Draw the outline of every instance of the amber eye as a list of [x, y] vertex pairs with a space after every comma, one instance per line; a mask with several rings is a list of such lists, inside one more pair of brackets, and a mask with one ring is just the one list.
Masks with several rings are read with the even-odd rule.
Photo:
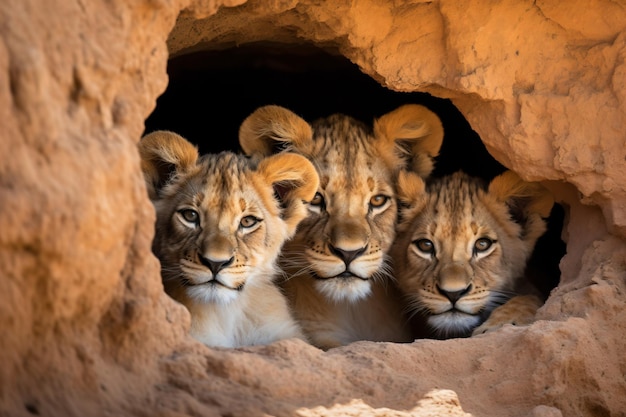
[[324, 198], [318, 191], [310, 202], [310, 205], [316, 207], [323, 208], [325, 204]]
[[475, 242], [474, 247], [475, 252], [483, 252], [487, 250], [491, 247], [494, 242], [490, 239], [488, 238], [480, 238]]
[[180, 215], [182, 216], [184, 220], [190, 223], [198, 224], [199, 222], [199, 216], [198, 212], [192, 209], [184, 209], [179, 211]]
[[240, 223], [241, 227], [246, 228], [250, 228], [252, 227], [261, 221], [262, 220], [252, 215], [248, 215], [241, 219]]
[[430, 254], [434, 253], [434, 244], [431, 240], [427, 239], [420, 239], [415, 241], [414, 242], [415, 246], [419, 249], [418, 250], [424, 253]]
[[389, 197], [381, 194], [377, 195], [376, 195], [371, 198], [369, 203], [371, 208], [377, 208], [381, 207], [386, 204], [389, 200]]

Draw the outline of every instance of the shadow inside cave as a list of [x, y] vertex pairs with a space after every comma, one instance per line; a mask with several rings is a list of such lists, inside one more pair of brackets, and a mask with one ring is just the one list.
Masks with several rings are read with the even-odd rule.
[[[162, 129], [175, 131], [197, 145], [201, 154], [218, 152], [224, 150], [240, 151], [238, 143], [238, 130], [242, 121], [258, 107], [269, 104], [276, 104], [290, 109], [308, 121], [335, 113], [344, 113], [371, 125], [374, 119], [404, 104], [415, 103], [428, 107], [440, 117], [445, 131], [444, 142], [432, 176], [441, 177], [463, 169], [467, 174], [489, 180], [507, 169], [488, 153], [479, 136], [449, 99], [438, 98], [426, 93], [408, 93], [389, 90], [361, 71], [357, 66], [335, 51], [304, 45], [291, 45], [262, 42], [229, 49], [197, 52], [172, 58], [168, 63], [169, 84], [165, 92], [158, 98], [156, 108], [145, 122], [145, 133]], [[547, 298], [551, 290], [559, 284], [560, 277], [559, 262], [565, 253], [565, 244], [560, 237], [565, 215], [563, 207], [556, 204], [548, 220], [548, 231], [539, 239], [528, 266], [534, 283]]]

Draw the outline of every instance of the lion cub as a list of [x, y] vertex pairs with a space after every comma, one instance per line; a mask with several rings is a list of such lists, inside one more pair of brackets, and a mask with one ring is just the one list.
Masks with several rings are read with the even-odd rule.
[[524, 182], [513, 171], [507, 171], [486, 185], [482, 181], [459, 172], [426, 185], [419, 176], [411, 173], [403, 173], [399, 176], [398, 189], [401, 208], [397, 239], [391, 251], [395, 273], [398, 283], [417, 319], [421, 320], [428, 332], [426, 336], [440, 338], [464, 337], [497, 329], [505, 324], [527, 324], [531, 322], [538, 307], [542, 306], [542, 300], [524, 275], [526, 265], [537, 240], [546, 230], [544, 218], [548, 217], [554, 202], [550, 193], [541, 184]]
[[278, 273], [276, 262], [283, 243], [293, 235], [298, 224], [307, 214], [305, 203], [313, 198], [318, 186], [318, 177], [312, 164], [302, 156], [286, 153], [266, 158], [257, 164], [244, 156], [229, 152], [199, 157], [197, 149], [182, 137], [172, 132], [158, 131], [144, 137], [139, 145], [143, 171], [150, 197], [155, 206], [157, 217], [153, 251], [161, 262], [163, 283], [167, 293], [187, 307], [191, 314], [191, 335], [208, 346], [235, 347], [267, 343], [286, 338], [306, 338], [292, 316], [285, 298], [273, 281]]
[[394, 238], [397, 209], [395, 193], [395, 178], [401, 168], [409, 167], [427, 177], [433, 169], [433, 157], [438, 154], [443, 138], [443, 128], [438, 117], [424, 106], [405, 105], [377, 119], [372, 128], [345, 115], [336, 114], [310, 124], [289, 110], [276, 106], [261, 107], [251, 114], [240, 127], [240, 143], [245, 153], [255, 156], [266, 156], [276, 152], [296, 152], [312, 161], [320, 177], [320, 185], [309, 207], [310, 214], [300, 225], [295, 237], [285, 245], [281, 263], [289, 278], [283, 285], [297, 319], [314, 346], [327, 349], [360, 340], [406, 342], [413, 341], [387, 261], [387, 252]]

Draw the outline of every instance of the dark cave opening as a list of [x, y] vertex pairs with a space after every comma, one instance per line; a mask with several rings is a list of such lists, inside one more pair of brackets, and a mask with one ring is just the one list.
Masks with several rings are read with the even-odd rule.
[[[243, 120], [258, 107], [269, 104], [276, 104], [290, 109], [308, 121], [335, 113], [344, 113], [371, 125], [372, 120], [406, 103], [422, 104], [436, 113], [442, 121], [445, 132], [444, 142], [432, 176], [440, 177], [459, 170], [489, 180], [506, 169], [488, 153], [479, 136], [449, 99], [438, 98], [426, 93], [406, 93], [389, 90], [361, 71], [359, 67], [335, 51], [304, 45], [289, 45], [263, 42], [219, 50], [208, 50], [170, 58], [168, 64], [169, 88], [158, 98], [155, 110], [145, 122], [145, 133], [163, 129], [178, 133], [197, 145], [201, 154], [226, 150], [239, 151], [238, 130]], [[565, 253], [565, 243], [560, 239], [565, 214], [563, 207], [556, 204], [548, 220], [548, 231], [538, 242], [529, 266], [536, 285], [546, 297], [560, 283], [559, 261]]]
[[435, 97], [426, 93], [400, 93], [383, 87], [343, 56], [310, 46], [291, 46], [271, 44], [259, 44], [217, 51], [204, 51], [172, 58], [168, 64], [169, 86], [157, 101], [156, 109], [145, 122], [146, 133], [161, 129], [173, 130], [199, 146], [200, 153], [215, 152], [223, 150], [238, 150], [238, 128], [242, 121], [258, 107], [269, 104], [277, 104], [292, 110], [308, 121], [335, 113], [344, 113], [371, 125], [372, 120], [406, 103], [418, 103], [426, 106], [439, 115], [445, 128], [444, 144], [437, 162], [435, 175], [440, 176], [462, 169], [469, 174], [489, 178], [506, 169], [489, 155], [477, 134], [450, 100]]

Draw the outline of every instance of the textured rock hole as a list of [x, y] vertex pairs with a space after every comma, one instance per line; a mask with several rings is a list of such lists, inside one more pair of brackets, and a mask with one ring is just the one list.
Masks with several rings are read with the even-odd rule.
[[[238, 151], [238, 128], [245, 117], [261, 105], [277, 104], [290, 109], [309, 121], [338, 112], [345, 113], [367, 123], [403, 104], [410, 103], [423, 104], [438, 114], [444, 124], [445, 134], [444, 144], [436, 164], [434, 176], [442, 176], [460, 170], [489, 180], [506, 169], [488, 153], [480, 138], [451, 101], [423, 93], [402, 93], [389, 90], [361, 71], [357, 66], [335, 51], [304, 45], [293, 45], [264, 42], [228, 49], [200, 51], [171, 58], [168, 63], [169, 84], [166, 90], [159, 98], [155, 110], [145, 122], [145, 133], [160, 129], [173, 130], [197, 145], [201, 154], [226, 150]], [[549, 219], [549, 230], [539, 241], [529, 266], [537, 286], [547, 298], [550, 291], [558, 285], [560, 277], [559, 262], [565, 252], [565, 245], [561, 238], [564, 216], [563, 206], [556, 205]]]

